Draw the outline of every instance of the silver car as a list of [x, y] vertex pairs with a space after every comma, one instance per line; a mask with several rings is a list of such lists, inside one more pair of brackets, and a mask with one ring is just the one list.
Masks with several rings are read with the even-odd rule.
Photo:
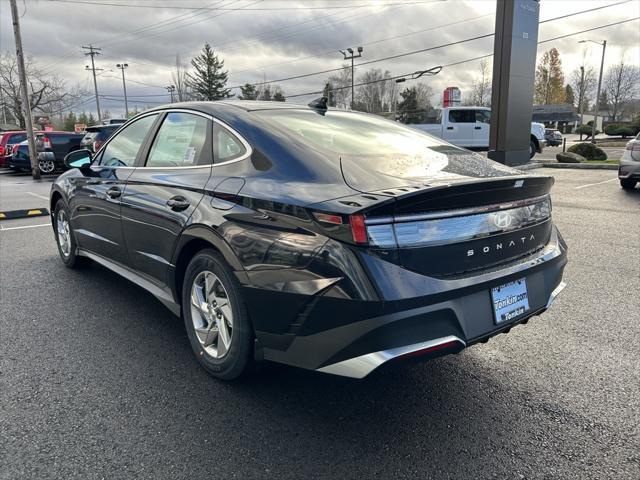
[[630, 190], [634, 189], [636, 185], [640, 180], [640, 132], [636, 137], [636, 138], [628, 142], [625, 150], [619, 165], [618, 176], [622, 188]]

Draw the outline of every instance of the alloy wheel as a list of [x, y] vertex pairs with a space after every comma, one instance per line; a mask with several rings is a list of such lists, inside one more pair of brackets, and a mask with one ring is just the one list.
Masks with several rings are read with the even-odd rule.
[[60, 249], [64, 257], [69, 257], [71, 250], [71, 236], [69, 222], [66, 213], [64, 209], [59, 209], [56, 222], [57, 234], [57, 238]]
[[231, 345], [233, 333], [233, 314], [230, 303], [230, 299], [226, 289], [218, 276], [209, 271], [202, 271], [195, 277], [191, 291], [191, 315], [196, 335], [201, 346], [211, 357], [221, 358], [226, 355]]
[[39, 168], [42, 173], [52, 173], [55, 169], [55, 165], [53, 161], [49, 160], [44, 160], [39, 162]]

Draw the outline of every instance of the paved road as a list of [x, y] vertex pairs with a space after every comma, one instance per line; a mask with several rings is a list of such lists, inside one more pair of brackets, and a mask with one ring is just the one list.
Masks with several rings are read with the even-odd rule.
[[[69, 271], [60, 264], [47, 218], [2, 222], [0, 245], [0, 479], [35, 478], [361, 478], [640, 479], [640, 227], [640, 191], [622, 192], [611, 171], [534, 171], [555, 175], [554, 216], [571, 248], [566, 277], [569, 285], [547, 315], [460, 354], [355, 381], [268, 365], [261, 374], [240, 383], [225, 384], [208, 377], [192, 356], [183, 326], [150, 295], [97, 265], [82, 271]], [[30, 206], [42, 206], [39, 198], [28, 194], [46, 195], [49, 183], [32, 184], [28, 178], [0, 175], [0, 208], [21, 198]]]

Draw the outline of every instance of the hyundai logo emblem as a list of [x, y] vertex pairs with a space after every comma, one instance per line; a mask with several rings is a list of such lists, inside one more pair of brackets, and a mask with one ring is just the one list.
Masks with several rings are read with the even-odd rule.
[[505, 211], [506, 212], [498, 212], [494, 214], [493, 219], [494, 225], [499, 228], [504, 229], [508, 228], [513, 222], [513, 217], [510, 213]]

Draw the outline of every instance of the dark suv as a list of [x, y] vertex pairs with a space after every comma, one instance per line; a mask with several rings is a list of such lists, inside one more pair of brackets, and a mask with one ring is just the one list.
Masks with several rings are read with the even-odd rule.
[[98, 151], [101, 146], [121, 125], [119, 124], [115, 124], [111, 125], [97, 125], [86, 128], [84, 136], [80, 144], [82, 148], [88, 149], [94, 153]]

